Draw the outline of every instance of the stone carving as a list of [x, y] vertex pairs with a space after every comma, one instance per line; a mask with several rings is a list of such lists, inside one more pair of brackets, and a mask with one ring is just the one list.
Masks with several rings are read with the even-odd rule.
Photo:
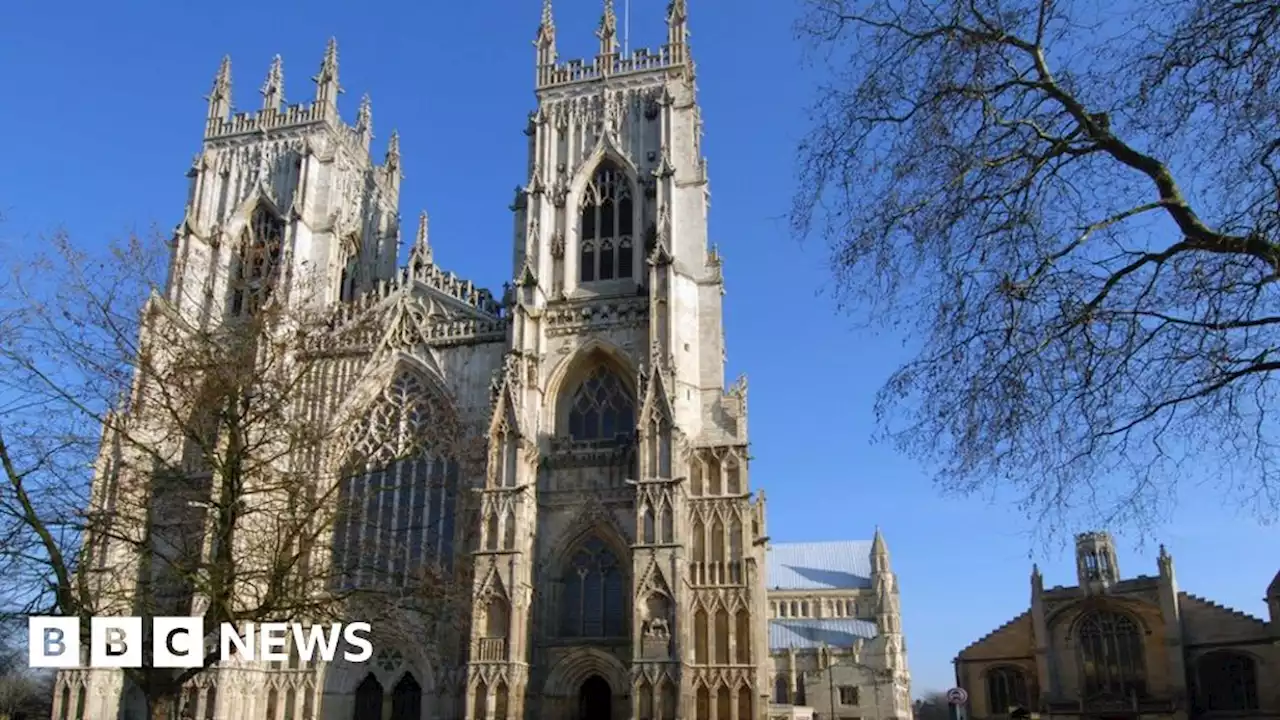
[[565, 236], [563, 230], [556, 230], [552, 237], [550, 248], [552, 257], [558, 260], [564, 257], [565, 249]]

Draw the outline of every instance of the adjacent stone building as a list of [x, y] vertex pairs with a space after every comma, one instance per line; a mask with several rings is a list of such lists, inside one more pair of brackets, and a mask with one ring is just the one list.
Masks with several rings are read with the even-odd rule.
[[1270, 620], [1253, 617], [1179, 590], [1172, 557], [1161, 545], [1156, 576], [1122, 577], [1111, 535], [1093, 531], [1076, 537], [1077, 585], [1046, 588], [1038, 567], [1031, 571], [1030, 609], [961, 651], [956, 661], [957, 684], [968, 691], [970, 716], [975, 720], [1005, 717], [1016, 707], [1047, 717], [1116, 719], [1141, 717], [1177, 720], [1206, 717], [1280, 717], [1280, 573], [1265, 591]]
[[[382, 488], [366, 512], [398, 546], [362, 530], [359, 503], [332, 532], [327, 552], [336, 569], [362, 558], [408, 583], [419, 565], [465, 557], [475, 573], [466, 610], [446, 624], [375, 637], [376, 657], [368, 664], [230, 661], [192, 681], [183, 712], [198, 720], [625, 720], [761, 720], [773, 716], [906, 718], [910, 684], [896, 583], [885, 541], [770, 546], [764, 500], [749, 472], [746, 379], [725, 385], [723, 259], [708, 243], [709, 190], [684, 0], [669, 3], [665, 45], [621, 55], [612, 1], [605, 0], [595, 59], [559, 60], [550, 2], [545, 2], [536, 36], [536, 105], [526, 124], [527, 176], [515, 194], [512, 238], [472, 239], [475, 251], [512, 258], [511, 282], [496, 296], [439, 267], [424, 212], [402, 267], [399, 197], [402, 161], [398, 136], [391, 135], [382, 164], [371, 160], [372, 108], [366, 97], [352, 126], [341, 120], [338, 48], [331, 42], [317, 75], [314, 102], [284, 107], [282, 64], [271, 66], [260, 112], [232, 112], [230, 61], [225, 61], [210, 92], [203, 146], [191, 169], [188, 205], [176, 233], [169, 288], [151, 307], [205, 328], [253, 313], [263, 300], [301, 304], [326, 318], [332, 336], [310, 337], [299, 358], [314, 365], [311, 412], [365, 417], [351, 443], [388, 462], [335, 478], [341, 497], [358, 498]], [[142, 718], [144, 702], [117, 671], [60, 672], [54, 720]], [[429, 418], [460, 417], [483, 448], [478, 470], [443, 451]], [[313, 278], [321, 291], [301, 298], [293, 278]], [[130, 567], [120, 548], [103, 549], [121, 567]], [[367, 575], [335, 573], [345, 585], [362, 583]], [[474, 517], [459, 511], [473, 498]]]

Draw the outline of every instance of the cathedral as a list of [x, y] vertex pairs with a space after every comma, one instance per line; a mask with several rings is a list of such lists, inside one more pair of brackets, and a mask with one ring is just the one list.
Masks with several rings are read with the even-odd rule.
[[[897, 585], [885, 539], [876, 528], [870, 540], [775, 544], [767, 534], [765, 496], [750, 474], [746, 379], [725, 384], [723, 258], [708, 242], [708, 176], [684, 0], [668, 5], [664, 45], [620, 54], [613, 2], [605, 0], [594, 59], [559, 59], [551, 3], [545, 1], [536, 35], [535, 107], [526, 120], [527, 172], [513, 200], [511, 280], [499, 294], [480, 289], [437, 265], [424, 212], [412, 237], [400, 240], [401, 159], [398, 135], [390, 136], [382, 163], [371, 159], [372, 113], [367, 97], [350, 125], [339, 116], [339, 52], [331, 40], [316, 77], [313, 102], [285, 106], [279, 57], [268, 72], [260, 111], [232, 111], [230, 60], [224, 60], [208, 98], [203, 144], [192, 169], [185, 217], [175, 232], [168, 289], [156, 302], [175, 314], [215, 325], [254, 313], [265, 301], [292, 302], [329, 316], [330, 336], [311, 340], [322, 412], [352, 413], [367, 463], [337, 482], [354, 511], [337, 516], [325, 550], [343, 588], [382, 579], [402, 586], [423, 563], [457, 563], [468, 572], [463, 609], [442, 625], [374, 634], [375, 656], [366, 664], [227, 660], [192, 679], [177, 716], [197, 720], [793, 720], [902, 720], [910, 714], [910, 686]], [[70, 670], [59, 674], [54, 720], [144, 718], [146, 703], [117, 670]], [[478, 466], [436, 442], [450, 432], [468, 432], [482, 447]], [[302, 276], [313, 277], [317, 291], [301, 298]], [[458, 417], [447, 432], [431, 423]], [[487, 245], [506, 253], [505, 238]], [[379, 520], [388, 534], [367, 532]]]
[[1155, 575], [1121, 576], [1113, 538], [1107, 532], [1088, 532], [1076, 537], [1076, 585], [1046, 587], [1038, 567], [1031, 570], [1029, 609], [961, 651], [956, 660], [957, 685], [967, 690], [970, 715], [975, 720], [1016, 717], [1020, 711], [1046, 718], [1078, 718], [1186, 720], [1208, 717], [1280, 718], [1280, 572], [1264, 591], [1271, 618], [1265, 621], [1179, 589], [1172, 556], [1161, 545]]

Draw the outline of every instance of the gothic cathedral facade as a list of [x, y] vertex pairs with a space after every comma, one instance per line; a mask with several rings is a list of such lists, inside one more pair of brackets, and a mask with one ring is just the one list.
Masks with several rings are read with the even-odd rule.
[[[725, 385], [722, 260], [707, 240], [708, 182], [684, 0], [669, 3], [666, 43], [656, 50], [620, 54], [613, 3], [606, 0], [595, 59], [560, 61], [549, 0], [536, 35], [536, 107], [527, 121], [528, 179], [515, 195], [512, 281], [498, 297], [439, 268], [423, 214], [402, 267], [398, 200], [402, 161], [394, 134], [381, 165], [369, 160], [373, 116], [367, 98], [351, 126], [338, 117], [338, 52], [331, 42], [318, 75], [315, 102], [285, 107], [279, 58], [268, 75], [261, 112], [232, 113], [230, 65], [225, 60], [210, 95], [204, 146], [192, 169], [187, 214], [176, 233], [167, 301], [191, 318], [248, 313], [262, 300], [260, 283], [312, 273], [319, 279], [315, 310], [333, 313], [334, 336], [318, 359], [332, 408], [356, 407], [367, 416], [359, 441], [389, 464], [342, 482], [352, 498], [378, 477], [403, 481], [365, 519], [405, 513], [436, 519], [393, 558], [353, 521], [333, 531], [332, 562], [375, 556], [392, 571], [458, 553], [470, 557], [469, 617], [452, 622], [457, 642], [425, 642], [408, 634], [375, 637], [376, 658], [360, 666], [218, 667], [197, 680], [184, 716], [205, 720], [516, 720], [757, 720], [807, 717], [805, 707], [831, 707], [823, 716], [907, 717], [910, 699], [897, 589], [884, 540], [789, 545], [768, 541], [763, 493], [753, 491], [749, 468], [746, 382]], [[63, 672], [54, 718], [134, 717], [139, 705], [117, 675]], [[434, 429], [408, 420], [439, 415], [444, 406], [476, 432], [484, 461], [473, 467], [429, 448]], [[342, 333], [343, 321], [373, 316], [375, 331]]]

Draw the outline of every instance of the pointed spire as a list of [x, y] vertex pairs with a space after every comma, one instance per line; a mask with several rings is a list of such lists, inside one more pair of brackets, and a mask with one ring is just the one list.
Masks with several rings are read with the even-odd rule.
[[206, 98], [208, 102], [208, 119], [225, 119], [230, 115], [231, 109], [232, 86], [231, 67], [231, 59], [228, 55], [223, 57], [213, 83], [210, 93]]
[[339, 70], [336, 38], [330, 38], [327, 45], [325, 54], [318, 74], [312, 78], [317, 85], [316, 102], [336, 111], [337, 101], [337, 95], [341, 93], [342, 89], [339, 84]]
[[547, 45], [554, 45], [555, 39], [555, 27], [552, 9], [552, 0], [543, 0], [542, 7], [541, 16], [535, 42], [540, 47]]
[[617, 18], [615, 13], [613, 0], [604, 0], [604, 10], [597, 34], [600, 41], [600, 48], [599, 55], [603, 57], [615, 55], [617, 51]]
[[282, 57], [277, 53], [274, 57], [265, 81], [260, 91], [264, 98], [263, 109], [279, 111], [284, 101]]
[[419, 224], [415, 240], [410, 252], [410, 265], [415, 268], [420, 266], [433, 264], [433, 254], [429, 242], [429, 221], [427, 212], [425, 210], [420, 213]]

